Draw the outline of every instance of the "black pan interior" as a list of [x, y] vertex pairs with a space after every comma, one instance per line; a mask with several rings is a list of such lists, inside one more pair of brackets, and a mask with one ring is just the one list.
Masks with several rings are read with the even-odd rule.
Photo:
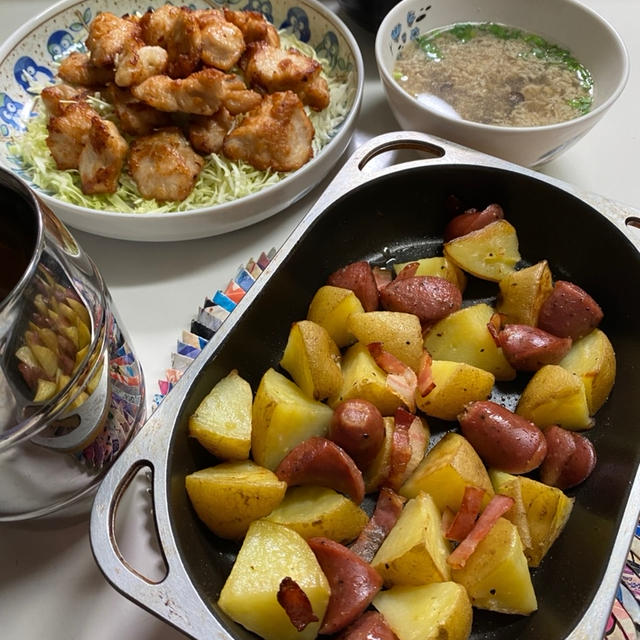
[[[475, 611], [473, 639], [521, 639], [564, 638], [579, 622], [601, 582], [640, 455], [636, 424], [640, 411], [638, 364], [640, 357], [637, 328], [640, 307], [634, 284], [640, 281], [640, 255], [620, 231], [584, 202], [542, 181], [510, 171], [467, 165], [417, 167], [369, 182], [343, 196], [315, 220], [269, 280], [255, 283], [260, 292], [251, 307], [236, 321], [230, 334], [201, 372], [178, 416], [170, 450], [168, 489], [172, 524], [179, 549], [196, 587], [235, 638], [255, 637], [225, 617], [215, 604], [238, 547], [212, 536], [195, 516], [184, 491], [184, 476], [216, 461], [186, 436], [187, 418], [215, 382], [234, 367], [256, 388], [263, 371], [277, 364], [285, 344], [291, 322], [304, 318], [312, 295], [332, 271], [354, 260], [368, 259], [381, 264], [394, 257], [401, 261], [441, 253], [441, 233], [449, 217], [444, 202], [453, 193], [468, 206], [481, 208], [492, 202], [500, 203], [517, 230], [523, 259], [532, 264], [546, 257], [556, 278], [569, 279], [587, 290], [600, 304], [606, 313], [601, 327], [613, 342], [618, 361], [617, 381], [609, 400], [597, 415], [597, 425], [588, 434], [596, 446], [599, 462], [593, 475], [579, 488], [569, 493], [577, 498], [569, 525], [533, 576], [540, 610], [528, 618]], [[496, 284], [472, 282], [465, 298], [485, 301], [495, 295]], [[521, 378], [501, 389], [507, 402], [526, 380]], [[454, 425], [428, 420], [435, 437]]]

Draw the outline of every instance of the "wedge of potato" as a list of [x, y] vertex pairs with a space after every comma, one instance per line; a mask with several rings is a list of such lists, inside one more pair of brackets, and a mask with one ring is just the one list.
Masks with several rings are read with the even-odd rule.
[[422, 331], [420, 321], [417, 316], [408, 313], [388, 311], [376, 311], [367, 313], [351, 315], [348, 320], [348, 328], [361, 344], [365, 345], [376, 342], [381, 342], [384, 349], [392, 354], [415, 371], [417, 371], [423, 351]]
[[565, 526], [571, 513], [575, 499], [569, 497], [557, 488], [549, 486], [525, 476], [516, 476], [518, 481], [527, 518], [531, 539], [530, 545], [524, 549], [530, 567], [537, 567], [552, 545], [561, 533]]
[[489, 398], [496, 378], [492, 373], [466, 363], [443, 360], [434, 360], [431, 365], [432, 376], [435, 386], [424, 398], [417, 390], [416, 395], [416, 404], [426, 415], [452, 421], [456, 419], [467, 403], [479, 400], [485, 400]]
[[279, 480], [273, 472], [248, 460], [242, 461], [227, 462], [191, 473], [185, 479], [187, 493], [198, 516], [217, 536], [230, 539], [239, 539], [244, 536], [252, 522], [268, 514], [283, 500], [287, 487], [286, 483]]
[[[466, 286], [467, 280], [466, 276], [462, 270], [452, 262], [443, 256], [434, 256], [436, 257], [423, 258], [413, 262], [418, 262], [418, 267], [414, 275], [419, 276], [427, 275], [432, 276], [441, 277], [453, 283], [463, 292]], [[409, 262], [394, 264], [394, 271], [397, 275]]]
[[513, 506], [503, 516], [514, 524], [517, 529], [525, 549], [532, 547], [532, 541], [528, 523], [527, 514], [523, 499], [519, 477], [505, 472], [493, 469], [489, 469], [489, 475], [495, 492], [513, 498], [514, 502]]
[[[219, 606], [230, 618], [266, 640], [313, 640], [316, 636], [326, 611], [330, 594], [330, 588], [328, 582], [307, 542], [296, 532], [284, 526], [263, 520], [253, 522], [249, 529], [229, 575], [222, 589], [218, 602]], [[306, 595], [318, 621], [309, 623], [301, 632], [295, 628], [284, 609], [276, 599], [281, 581], [288, 576], [295, 581]]]
[[468, 441], [458, 433], [450, 432], [445, 435], [427, 454], [414, 472], [399, 490], [400, 494], [408, 498], [414, 498], [422, 491], [431, 495], [440, 512], [447, 507], [456, 513], [459, 509], [466, 485], [471, 485], [484, 489], [486, 493], [483, 502], [484, 506], [494, 494], [493, 488], [484, 464]]
[[521, 324], [532, 326], [537, 325], [540, 308], [553, 289], [552, 275], [546, 259], [529, 267], [523, 268], [508, 274], [499, 281], [499, 292], [496, 310], [503, 318], [504, 323]]
[[465, 587], [474, 607], [505, 613], [525, 615], [529, 615], [537, 609], [537, 601], [523, 547], [516, 526], [504, 518], [499, 518], [489, 532], [482, 540], [467, 561], [463, 568], [452, 570], [452, 579]]
[[326, 436], [333, 412], [327, 405], [311, 399], [293, 382], [273, 369], [268, 369], [262, 378], [255, 395], [252, 410], [252, 437], [251, 450], [255, 462], [273, 471], [289, 451], [301, 442], [313, 436]]
[[593, 427], [593, 421], [590, 416], [584, 384], [579, 376], [558, 365], [545, 365], [534, 374], [525, 387], [517, 404], [516, 413], [528, 419], [541, 428], [554, 424], [558, 425], [566, 429], [577, 430], [584, 430]]
[[356, 342], [344, 354], [342, 364], [343, 383], [339, 393], [329, 398], [328, 403], [330, 407], [334, 407], [345, 400], [356, 398], [367, 400], [376, 406], [384, 416], [392, 416], [397, 408], [404, 405], [404, 400], [387, 385], [387, 375], [376, 363], [366, 346], [360, 342]]
[[443, 249], [444, 255], [459, 267], [468, 273], [480, 278], [497, 282], [515, 270], [515, 266], [521, 259], [519, 252], [517, 234], [515, 228], [506, 220], [500, 219], [482, 228], [446, 242]]
[[241, 460], [248, 459], [251, 445], [251, 422], [253, 395], [249, 383], [242, 378], [236, 370], [232, 370], [228, 375], [220, 380], [205, 397], [189, 420], [189, 435], [193, 437], [214, 456], [227, 460]]
[[265, 519], [272, 522], [286, 526], [294, 530], [306, 539], [313, 537], [325, 537], [343, 543], [353, 540], [359, 535], [369, 519], [365, 511], [345, 496], [329, 488], [314, 486], [298, 486], [289, 488], [283, 500]]
[[616, 357], [613, 347], [605, 333], [599, 329], [594, 329], [593, 331], [573, 344], [569, 352], [558, 364], [572, 373], [580, 377], [584, 385], [587, 403], [590, 415], [594, 415], [602, 406], [608, 397], [614, 385], [616, 372]]
[[430, 495], [421, 491], [417, 496], [407, 502], [398, 520], [378, 550], [371, 563], [383, 578], [385, 587], [391, 587], [397, 585], [418, 585], [450, 580], [450, 569], [447, 563], [447, 558], [451, 550], [442, 533], [441, 514]]
[[326, 329], [318, 324], [308, 320], [293, 323], [280, 364], [290, 375], [303, 392], [315, 400], [323, 400], [339, 391], [342, 383], [342, 374], [340, 366], [340, 351]]
[[373, 600], [373, 605], [383, 616], [399, 640], [466, 640], [471, 633], [472, 617], [472, 608], [468, 595], [462, 586], [453, 582], [438, 582], [419, 586], [397, 586], [379, 593]]
[[347, 321], [352, 314], [363, 313], [364, 310], [360, 301], [352, 290], [333, 286], [327, 285], [318, 289], [310, 304], [307, 315], [307, 319], [317, 323], [325, 328], [338, 347], [344, 348], [357, 340], [348, 329]]
[[516, 372], [506, 359], [501, 349], [497, 346], [488, 330], [487, 326], [495, 310], [489, 305], [482, 302], [459, 310], [451, 314], [434, 325], [425, 336], [424, 345], [434, 360], [445, 360], [457, 362], [462, 362], [489, 372], [498, 380], [503, 381], [515, 379]]

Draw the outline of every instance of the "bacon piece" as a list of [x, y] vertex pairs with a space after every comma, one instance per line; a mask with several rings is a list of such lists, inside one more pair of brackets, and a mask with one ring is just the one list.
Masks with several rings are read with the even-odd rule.
[[392, 272], [385, 268], [374, 266], [372, 269], [372, 271], [374, 278], [378, 291], [382, 290], [386, 286], [392, 281]]
[[460, 543], [472, 530], [482, 507], [482, 501], [485, 493], [484, 489], [470, 485], [465, 488], [460, 508], [447, 529], [445, 533], [446, 538]]
[[499, 313], [493, 313], [487, 325], [487, 328], [495, 343], [497, 347], [501, 347], [500, 335], [500, 331], [502, 327], [502, 319]]
[[295, 628], [300, 632], [304, 630], [308, 624], [318, 621], [318, 617], [313, 612], [310, 601], [306, 594], [295, 580], [287, 576], [280, 583], [277, 598], [279, 604], [285, 611]]
[[415, 276], [419, 266], [419, 262], [415, 261], [406, 264], [401, 271], [397, 274], [396, 279], [401, 279]]
[[409, 429], [413, 423], [415, 416], [404, 409], [400, 407], [396, 411], [394, 418], [395, 426], [393, 433], [390, 460], [390, 470], [386, 482], [388, 486], [395, 490], [399, 489], [403, 482], [408, 463], [410, 462], [412, 452]]
[[387, 487], [383, 487], [379, 493], [376, 505], [372, 516], [350, 548], [355, 553], [367, 562], [371, 562], [377, 551], [397, 521], [402, 511], [406, 499]]
[[428, 351], [424, 350], [419, 363], [417, 379], [417, 389], [421, 396], [424, 397], [428, 395], [436, 386], [432, 376], [432, 358]]
[[388, 374], [386, 382], [389, 387], [398, 395], [402, 398], [406, 405], [411, 411], [416, 411], [415, 394], [417, 386], [417, 377], [414, 371], [407, 365], [390, 353], [384, 350], [380, 342], [367, 344], [369, 351], [379, 367]]
[[473, 528], [469, 533], [449, 556], [446, 561], [453, 569], [460, 569], [464, 567], [468, 559], [476, 549], [478, 545], [488, 534], [497, 520], [513, 506], [514, 502], [513, 498], [500, 494], [496, 494], [488, 504], [476, 522]]

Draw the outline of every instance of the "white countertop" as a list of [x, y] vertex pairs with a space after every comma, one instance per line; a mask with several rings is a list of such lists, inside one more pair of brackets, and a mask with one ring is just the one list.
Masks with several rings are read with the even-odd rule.
[[[145, 372], [149, 397], [158, 392], [157, 381], [168, 367], [180, 330], [188, 328], [194, 312], [206, 296], [225, 286], [241, 264], [264, 250], [279, 246], [328, 183], [328, 179], [296, 205], [255, 226], [223, 236], [178, 243], [135, 243], [106, 239], [71, 229], [77, 239], [97, 264], [107, 284]], [[36, 521], [0, 526], [0, 637], [9, 640], [108, 640], [123, 638], [139, 640], [167, 640], [185, 637], [119, 595], [106, 583], [93, 560], [89, 546], [87, 518], [74, 521]], [[640, 209], [640, 187], [638, 153], [640, 126], [638, 106], [640, 99], [640, 2], [636, 0], [585, 0], [586, 4], [600, 13], [617, 29], [627, 46], [631, 59], [631, 76], [622, 96], [597, 126], [565, 154], [543, 168], [541, 172]], [[373, 53], [373, 35], [357, 27], [347, 16], [342, 15], [361, 45], [367, 74], [362, 110], [351, 148], [377, 134], [398, 128], [388, 108], [378, 80]], [[122, 510], [130, 523], [124, 526], [125, 548], [145, 566], [152, 566], [154, 561], [148, 530], [136, 519], [149, 503], [141, 485]], [[7, 37], [27, 20], [52, 4], [44, 0], [0, 0], [0, 41]]]

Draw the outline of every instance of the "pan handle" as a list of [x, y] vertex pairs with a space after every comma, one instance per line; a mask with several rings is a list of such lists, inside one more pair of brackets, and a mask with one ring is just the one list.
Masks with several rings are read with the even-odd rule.
[[[308, 214], [308, 218], [314, 218], [344, 194], [374, 179], [413, 167], [435, 164], [450, 164], [455, 163], [495, 165], [503, 161], [438, 137], [415, 131], [396, 131], [379, 135], [361, 144], [346, 161], [329, 186], [320, 196]], [[371, 165], [372, 160], [385, 152], [411, 150], [422, 152], [422, 156], [414, 160], [403, 160], [396, 163], [394, 158], [381, 167]]]
[[[395, 131], [377, 136], [365, 142], [347, 160], [333, 180], [331, 184], [319, 198], [308, 214], [308, 218], [314, 218], [343, 195], [365, 183], [375, 179], [411, 168], [436, 164], [465, 164], [480, 165], [513, 171], [544, 181], [572, 194], [591, 205], [620, 230], [640, 252], [640, 211], [591, 192], [585, 191], [573, 185], [546, 175], [542, 175], [533, 170], [429, 134], [415, 131]], [[424, 156], [414, 160], [404, 161], [394, 164], [394, 160], [381, 168], [369, 166], [372, 160], [384, 152], [411, 150], [422, 152]]]
[[[227, 632], [198, 594], [189, 578], [170, 529], [165, 481], [165, 454], [168, 444], [161, 414], [166, 414], [160, 407], [137, 435], [122, 452], [98, 488], [91, 515], [90, 528], [90, 538], [93, 555], [104, 576], [117, 591], [195, 640], [231, 640], [232, 636]], [[153, 518], [166, 569], [164, 577], [155, 581], [143, 575], [128, 563], [118, 547], [115, 530], [116, 516], [121, 498], [139, 471], [145, 468], [151, 469], [152, 483]]]

